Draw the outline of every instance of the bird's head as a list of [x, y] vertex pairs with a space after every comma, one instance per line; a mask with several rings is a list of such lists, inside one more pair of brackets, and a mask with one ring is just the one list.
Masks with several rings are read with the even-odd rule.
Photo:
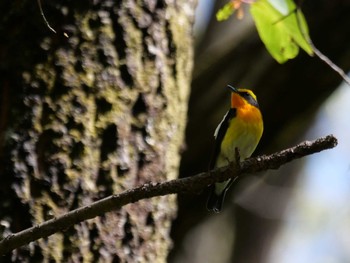
[[226, 86], [231, 90], [231, 107], [233, 108], [242, 107], [247, 104], [249, 104], [257, 108], [259, 108], [259, 107], [256, 96], [251, 90], [245, 89], [237, 89], [230, 85]]

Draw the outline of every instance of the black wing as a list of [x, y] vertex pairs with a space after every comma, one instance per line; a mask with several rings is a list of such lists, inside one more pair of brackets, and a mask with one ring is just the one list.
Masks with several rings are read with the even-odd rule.
[[211, 171], [215, 166], [217, 159], [220, 152], [221, 144], [228, 128], [230, 120], [235, 117], [237, 113], [236, 108], [230, 108], [230, 109], [226, 114], [221, 122], [217, 128], [218, 129], [216, 135], [214, 149], [210, 163], [209, 168]]

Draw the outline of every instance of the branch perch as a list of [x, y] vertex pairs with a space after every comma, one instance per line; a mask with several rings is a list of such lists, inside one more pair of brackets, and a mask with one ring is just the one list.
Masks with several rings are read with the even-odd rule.
[[201, 173], [191, 177], [177, 179], [161, 183], [152, 182], [123, 192], [119, 194], [112, 195], [86, 206], [76, 209], [56, 218], [51, 219], [33, 227], [24, 230], [15, 234], [10, 234], [0, 241], [0, 255], [5, 254], [19, 247], [42, 238], [47, 237], [57, 232], [62, 231], [73, 225], [111, 211], [119, 209], [124, 205], [136, 202], [140, 200], [153, 197], [179, 193], [183, 194], [194, 193], [198, 193], [212, 183], [218, 182], [233, 178], [263, 171], [270, 169], [277, 169], [284, 164], [296, 159], [328, 149], [334, 148], [337, 144], [337, 140], [333, 135], [329, 135], [313, 141], [306, 141], [288, 149], [269, 155], [265, 155], [247, 159], [242, 161], [240, 165], [233, 165], [213, 170], [209, 172]]

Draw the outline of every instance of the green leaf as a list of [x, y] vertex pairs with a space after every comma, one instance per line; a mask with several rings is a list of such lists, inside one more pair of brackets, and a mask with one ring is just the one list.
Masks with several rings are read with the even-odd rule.
[[252, 4], [250, 10], [256, 25], [259, 35], [269, 52], [279, 63], [283, 63], [290, 59], [294, 58], [299, 54], [299, 46], [310, 55], [313, 55], [313, 49], [305, 38], [304, 35], [308, 38], [308, 29], [306, 21], [301, 11], [297, 10], [293, 0], [279, 0], [284, 2], [288, 8], [288, 14], [284, 15], [278, 10], [267, 0], [259, 0]]
[[216, 17], [216, 19], [219, 21], [223, 21], [228, 19], [234, 12], [235, 10], [231, 2], [230, 2], [226, 4], [217, 12]]

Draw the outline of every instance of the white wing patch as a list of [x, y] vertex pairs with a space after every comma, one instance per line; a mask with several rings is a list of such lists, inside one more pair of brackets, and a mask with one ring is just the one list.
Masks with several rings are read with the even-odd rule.
[[216, 139], [220, 129], [222, 125], [222, 124], [227, 116], [229, 112], [229, 110], [224, 116], [222, 120], [219, 124], [215, 130], [214, 135], [215, 139]]

